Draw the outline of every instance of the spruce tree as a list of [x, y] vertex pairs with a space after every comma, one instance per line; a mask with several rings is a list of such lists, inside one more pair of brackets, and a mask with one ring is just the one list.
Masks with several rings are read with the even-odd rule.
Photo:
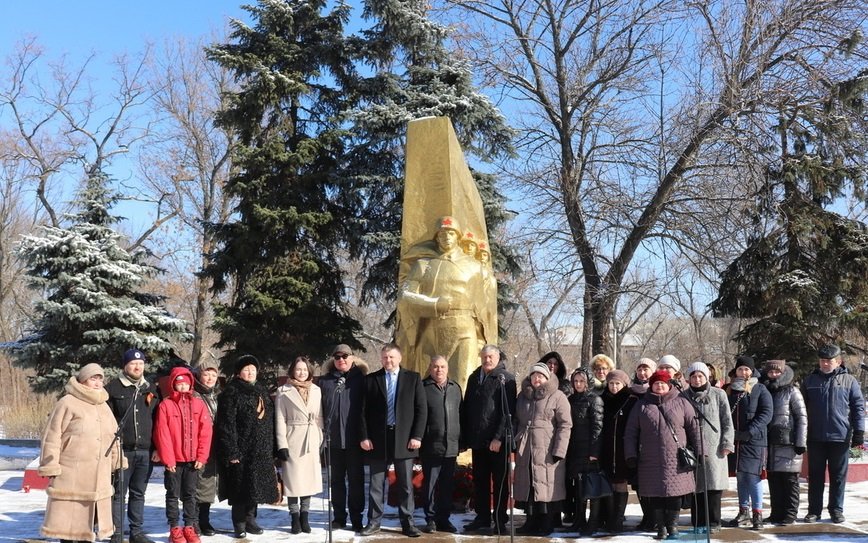
[[[403, 196], [404, 140], [408, 121], [429, 116], [447, 116], [452, 120], [461, 146], [470, 159], [488, 161], [511, 154], [513, 133], [500, 113], [487, 97], [475, 88], [469, 64], [447, 49], [448, 30], [428, 17], [429, 4], [421, 0], [366, 0], [363, 15], [373, 25], [350, 40], [355, 58], [369, 68], [372, 74], [356, 80], [353, 87], [359, 104], [350, 114], [354, 138], [347, 162], [349, 176], [356, 181], [356, 205], [362, 210], [356, 223], [359, 231], [352, 253], [370, 264], [363, 299], [379, 298], [396, 299]], [[503, 281], [518, 272], [519, 266], [516, 252], [499, 238], [508, 217], [504, 197], [497, 189], [494, 176], [472, 171], [483, 201], [495, 269], [499, 278], [499, 307], [508, 305], [508, 283]]]
[[43, 294], [44, 298], [35, 303], [33, 328], [30, 334], [7, 347], [18, 365], [35, 370], [36, 375], [31, 378], [31, 387], [38, 392], [59, 391], [83, 364], [95, 362], [108, 369], [116, 365], [125, 349], [132, 347], [140, 348], [158, 365], [172, 349], [172, 342], [190, 339], [185, 322], [170, 315], [160, 305], [162, 298], [145, 291], [148, 282], [158, 275], [159, 269], [147, 263], [149, 256], [145, 251], [129, 252], [122, 245], [123, 237], [111, 228], [121, 219], [109, 213], [119, 197], [109, 191], [107, 175], [97, 169], [92, 169], [84, 187], [73, 202], [77, 213], [67, 218], [72, 225], [67, 228], [44, 226], [39, 236], [25, 236], [17, 248], [17, 255], [26, 263], [29, 286]]
[[864, 104], [868, 83], [863, 75], [833, 86], [829, 95], [813, 104], [781, 109], [778, 130], [782, 160], [766, 169], [766, 182], [755, 209], [754, 221], [757, 229], [744, 252], [724, 270], [717, 298], [712, 303], [714, 315], [745, 318], [750, 322], [738, 332], [736, 338], [743, 350], [762, 359], [781, 358], [798, 362], [803, 371], [813, 369], [816, 363], [816, 347], [833, 340], [844, 343], [855, 334], [868, 335], [868, 231], [864, 223], [844, 217], [830, 208], [847, 191], [864, 200], [868, 145], [864, 124]]
[[217, 293], [231, 288], [231, 299], [215, 308], [215, 328], [220, 334], [220, 345], [226, 347], [225, 363], [241, 353], [255, 354], [266, 365], [286, 364], [296, 354], [324, 355], [337, 342], [360, 346], [353, 338], [360, 325], [342, 309], [343, 279], [337, 254], [346, 235], [347, 221], [358, 212], [345, 204], [349, 193], [337, 172], [343, 155], [344, 132], [340, 124], [340, 112], [346, 109], [340, 84], [351, 68], [345, 57], [343, 30], [350, 9], [342, 4], [327, 12], [325, 1], [261, 0], [256, 5], [244, 7], [250, 14], [252, 27], [234, 19], [229, 43], [209, 47], [208, 56], [233, 73], [241, 90], [228, 96], [216, 122], [239, 135], [240, 151], [233, 157], [235, 173], [224, 190], [238, 202], [230, 222], [210, 226], [216, 237], [216, 248], [204, 273], [211, 277]]

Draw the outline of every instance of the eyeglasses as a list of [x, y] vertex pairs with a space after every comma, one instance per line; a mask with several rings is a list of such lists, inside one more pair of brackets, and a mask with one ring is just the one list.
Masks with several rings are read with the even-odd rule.
[[333, 357], [335, 360], [342, 359], [348, 359], [350, 355], [346, 354], [337, 354], [333, 355]]

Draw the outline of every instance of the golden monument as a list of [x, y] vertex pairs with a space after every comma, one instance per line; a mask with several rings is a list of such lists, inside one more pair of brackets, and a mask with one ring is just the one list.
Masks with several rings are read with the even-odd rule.
[[405, 184], [397, 313], [396, 341], [403, 351], [406, 367], [425, 375], [432, 355], [444, 355], [449, 363], [449, 376], [465, 389], [468, 377], [479, 364], [479, 350], [487, 343], [497, 343], [496, 281], [491, 268], [482, 202], [449, 119], [438, 116], [409, 122], [406, 151]]

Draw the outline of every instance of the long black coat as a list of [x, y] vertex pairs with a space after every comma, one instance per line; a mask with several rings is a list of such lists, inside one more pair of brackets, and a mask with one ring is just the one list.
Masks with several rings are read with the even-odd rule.
[[[411, 438], [422, 441], [427, 421], [427, 405], [420, 375], [416, 372], [400, 368], [398, 375], [395, 403], [395, 411], [396, 419], [394, 451], [391, 451], [391, 458], [396, 459], [416, 458], [419, 450], [410, 450], [407, 445]], [[373, 443], [373, 450], [366, 453], [370, 456], [375, 455], [383, 456], [386, 452], [387, 392], [385, 370], [381, 369], [365, 377], [365, 392], [362, 398], [362, 412], [359, 436], [360, 441], [369, 440]]]
[[421, 457], [456, 457], [459, 452], [460, 430], [460, 416], [463, 399], [460, 386], [454, 380], [448, 379], [444, 389], [439, 388], [430, 376], [422, 380], [427, 404], [427, 422], [420, 453]]
[[[235, 377], [228, 384], [219, 398], [215, 427], [217, 446], [219, 485], [218, 493], [221, 500], [228, 499], [230, 503], [274, 503], [279, 499], [274, 465], [275, 453], [274, 438], [275, 432], [273, 403], [266, 389], [261, 385], [248, 383]], [[262, 418], [258, 414], [259, 409], [265, 409]], [[229, 463], [236, 458], [240, 463]]]
[[577, 478], [579, 474], [588, 472], [590, 467], [589, 456], [600, 457], [600, 441], [603, 424], [603, 400], [597, 395], [589, 391], [582, 393], [575, 392], [568, 397], [571, 413], [572, 427], [567, 455], [567, 477]]
[[631, 411], [639, 398], [626, 387], [622, 388], [617, 394], [612, 395], [607, 386], [601, 394], [604, 406], [604, 415], [601, 442], [600, 466], [610, 477], [613, 482], [626, 482], [633, 474], [626, 464], [624, 442], [624, 437], [628, 419]]
[[[359, 434], [361, 423], [362, 398], [365, 388], [365, 376], [369, 370], [367, 364], [361, 361], [356, 361], [352, 367], [343, 375], [332, 367], [334, 363], [330, 362], [326, 374], [321, 376], [317, 382], [322, 392], [322, 413], [325, 427], [329, 429], [331, 439], [330, 446], [334, 449], [349, 449], [358, 450], [360, 441]], [[336, 392], [338, 381], [342, 375], [345, 380], [345, 385], [342, 390]], [[332, 420], [327, 420], [330, 415]]]
[[[515, 414], [517, 391], [515, 377], [505, 369], [505, 363], [501, 362], [480, 382], [480, 377], [484, 375], [481, 365], [469, 376], [462, 409], [462, 420], [461, 424], [463, 445], [472, 449], [487, 449], [490, 442], [496, 439], [504, 442], [508, 423], [502, 415], [504, 402], [511, 415]], [[501, 375], [504, 383], [501, 388]]]

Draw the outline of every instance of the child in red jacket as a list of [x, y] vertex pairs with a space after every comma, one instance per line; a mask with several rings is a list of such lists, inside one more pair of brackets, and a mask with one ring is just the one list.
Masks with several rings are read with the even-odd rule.
[[[196, 528], [198, 517], [196, 491], [200, 471], [208, 459], [211, 447], [212, 423], [207, 406], [203, 400], [192, 395], [193, 375], [187, 367], [175, 367], [169, 375], [173, 393], [159, 404], [154, 432], [154, 442], [159, 459], [165, 465], [164, 482], [166, 493], [166, 513], [170, 529], [170, 543], [201, 543]], [[179, 497], [183, 506], [184, 528], [180, 528], [178, 502]]]

